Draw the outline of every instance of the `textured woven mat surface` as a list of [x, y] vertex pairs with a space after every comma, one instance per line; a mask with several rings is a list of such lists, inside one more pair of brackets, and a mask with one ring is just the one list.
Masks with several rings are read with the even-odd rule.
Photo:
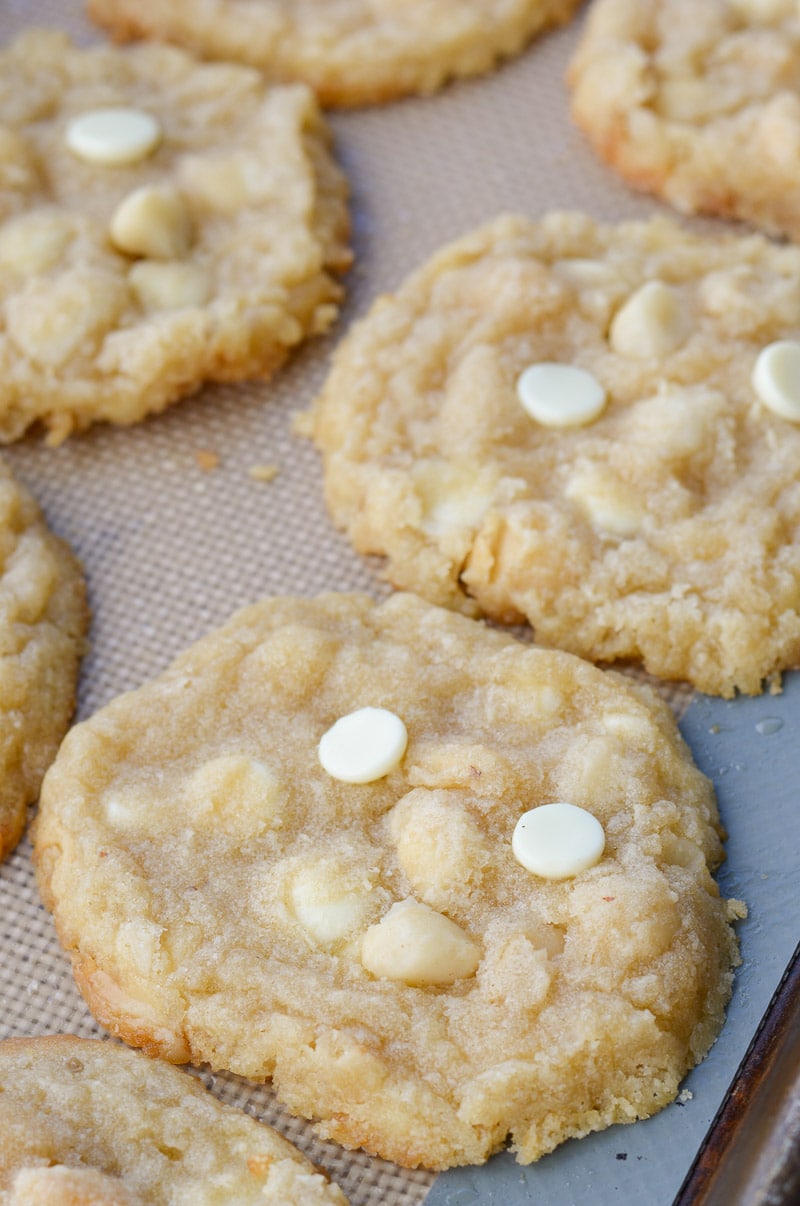
[[[85, 565], [93, 614], [90, 649], [81, 676], [78, 716], [83, 719], [114, 696], [156, 674], [185, 646], [225, 620], [238, 607], [269, 593], [313, 594], [327, 589], [364, 589], [377, 596], [387, 593], [377, 566], [360, 560], [331, 526], [322, 503], [320, 466], [313, 447], [292, 433], [292, 416], [308, 406], [323, 378], [331, 349], [355, 317], [440, 245], [506, 209], [534, 216], [552, 207], [582, 208], [607, 221], [649, 215], [657, 206], [630, 193], [598, 164], [568, 120], [563, 74], [581, 21], [537, 40], [526, 54], [483, 79], [455, 85], [435, 97], [332, 116], [338, 157], [351, 178], [356, 265], [348, 280], [348, 300], [333, 334], [308, 346], [268, 385], [212, 388], [131, 429], [98, 428], [53, 450], [33, 436], [8, 449], [8, 461], [41, 502], [52, 527], [69, 541]], [[73, 984], [68, 959], [58, 946], [51, 921], [37, 898], [27, 839], [0, 869], [0, 1037], [65, 1031], [87, 1036], [100, 1033]], [[274, 1124], [331, 1173], [356, 1206], [408, 1206], [423, 1201], [434, 1178], [318, 1142], [307, 1125], [283, 1112], [267, 1089], [222, 1075], [205, 1078], [217, 1094]], [[83, 42], [103, 38], [84, 20], [78, 0], [0, 0], [0, 39], [6, 41], [31, 23], [65, 28]], [[280, 470], [270, 483], [254, 481], [248, 470], [268, 463]], [[204, 451], [220, 458], [213, 471], [200, 467]], [[678, 711], [687, 698], [679, 692], [669, 698]]]

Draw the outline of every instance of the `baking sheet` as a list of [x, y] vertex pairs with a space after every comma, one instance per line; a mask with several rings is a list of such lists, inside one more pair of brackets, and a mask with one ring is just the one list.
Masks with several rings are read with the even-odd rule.
[[798, 784], [800, 780], [800, 674], [785, 675], [783, 694], [726, 701], [695, 695], [680, 725], [700, 767], [715, 782], [722, 818], [728, 829], [727, 859], [717, 878], [723, 894], [748, 901], [749, 917], [738, 926], [743, 958], [725, 1025], [709, 1056], [684, 1080], [679, 1100], [653, 1118], [566, 1143], [533, 1166], [522, 1169], [507, 1155], [498, 1156], [480, 1169], [453, 1170], [437, 1179], [425, 1206], [512, 1206], [533, 1201], [551, 1206], [574, 1206], [578, 1203], [645, 1203], [649, 1206], [668, 1206], [673, 1201], [798, 941]]
[[[292, 433], [293, 415], [307, 408], [323, 379], [331, 349], [355, 318], [439, 246], [506, 209], [534, 216], [556, 207], [580, 208], [605, 221], [649, 216], [661, 207], [632, 193], [597, 161], [569, 121], [563, 74], [580, 26], [580, 18], [569, 27], [538, 39], [526, 54], [484, 79], [460, 83], [433, 97], [331, 116], [338, 156], [351, 178], [356, 260], [342, 317], [330, 336], [310, 344], [269, 384], [212, 388], [131, 429], [98, 428], [53, 450], [31, 436], [7, 451], [11, 466], [38, 497], [52, 526], [72, 544], [86, 568], [93, 611], [92, 644], [81, 675], [78, 716], [84, 718], [117, 694], [156, 674], [185, 646], [224, 621], [234, 609], [269, 593], [313, 594], [327, 589], [365, 589], [377, 597], [387, 593], [376, 563], [359, 559], [330, 524], [322, 501], [320, 464], [313, 447]], [[655, 1206], [671, 1202], [795, 944], [798, 829], [793, 786], [798, 780], [796, 725], [800, 714], [800, 680], [790, 675], [783, 696], [728, 702], [694, 698], [682, 722], [701, 767], [714, 778], [730, 837], [721, 890], [747, 900], [752, 915], [740, 928], [744, 957], [726, 1027], [708, 1058], [686, 1081], [687, 1097], [650, 1121], [569, 1143], [528, 1170], [501, 1155], [480, 1169], [456, 1170], [435, 1178], [316, 1141], [308, 1125], [278, 1108], [269, 1090], [226, 1075], [204, 1078], [216, 1094], [274, 1124], [331, 1173], [356, 1206], [471, 1206], [475, 1203], [645, 1202]], [[100, 1034], [72, 983], [70, 969], [36, 893], [27, 840], [0, 869], [0, 1037], [65, 1031], [87, 1036]], [[5, 41], [32, 22], [65, 28], [83, 41], [103, 39], [83, 18], [78, 0], [0, 0], [0, 38]], [[248, 470], [262, 464], [278, 465], [278, 476], [269, 483], [253, 481]], [[201, 465], [205, 451], [220, 457], [213, 471]], [[685, 701], [680, 693], [666, 692], [679, 711]], [[692, 222], [697, 229], [720, 229], [722, 224]]]

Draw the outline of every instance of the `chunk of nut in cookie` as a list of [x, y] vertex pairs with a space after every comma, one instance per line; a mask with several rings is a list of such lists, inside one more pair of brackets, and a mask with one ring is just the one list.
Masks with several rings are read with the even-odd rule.
[[752, 385], [759, 399], [767, 409], [787, 420], [796, 423], [800, 422], [800, 341], [780, 340], [767, 345], [757, 356], [752, 375]]
[[447, 985], [474, 974], [480, 962], [481, 950], [455, 922], [416, 900], [411, 898], [395, 903], [379, 923], [368, 928], [362, 940], [361, 961], [365, 969], [374, 976], [418, 986]]
[[135, 164], [149, 157], [161, 142], [161, 127], [154, 116], [138, 108], [119, 106], [89, 110], [72, 119], [66, 128], [65, 139], [68, 147], [77, 157], [88, 163], [109, 166], [119, 166]]
[[385, 708], [363, 707], [341, 718], [324, 734], [319, 743], [318, 754], [321, 765], [334, 779], [353, 784], [364, 784], [380, 779], [397, 767], [405, 754], [408, 738], [406, 727], [401, 718]]
[[517, 395], [525, 411], [540, 424], [555, 428], [581, 426], [592, 422], [600, 416], [605, 408], [607, 399], [605, 388], [591, 372], [578, 366], [552, 362], [542, 362], [528, 366], [517, 380]]
[[178, 260], [186, 255], [191, 244], [192, 226], [187, 206], [180, 193], [170, 186], [143, 186], [128, 194], [120, 203], [112, 216], [109, 231], [114, 246], [126, 254], [160, 260]]
[[652, 280], [643, 285], [631, 295], [617, 313], [611, 325], [609, 336], [611, 346], [615, 352], [629, 358], [645, 359], [667, 355], [674, 351], [684, 343], [691, 331], [692, 319], [678, 291], [660, 280]]
[[542, 878], [552, 880], [571, 878], [599, 863], [605, 848], [605, 834], [602, 826], [593, 813], [564, 801], [539, 806], [524, 813], [517, 822], [512, 837], [512, 850], [518, 862], [529, 871]]

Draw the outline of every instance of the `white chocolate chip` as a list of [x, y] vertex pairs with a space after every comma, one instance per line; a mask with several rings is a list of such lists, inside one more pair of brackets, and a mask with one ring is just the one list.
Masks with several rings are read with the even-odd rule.
[[613, 262], [581, 257], [568, 257], [553, 261], [552, 268], [554, 275], [569, 286], [575, 295], [575, 305], [605, 330], [616, 307], [627, 292], [627, 283]]
[[517, 383], [518, 398], [526, 412], [539, 423], [551, 427], [569, 427], [587, 424], [598, 418], [606, 406], [606, 392], [602, 385], [592, 373], [577, 366], [550, 362], [543, 362], [528, 366], [520, 376]]
[[29, 145], [20, 133], [0, 124], [0, 189], [20, 193], [25, 193], [35, 188], [39, 180], [39, 171], [34, 161]]
[[710, 86], [705, 78], [693, 78], [680, 77], [663, 79], [659, 85], [657, 102], [660, 113], [670, 121], [691, 121], [699, 119], [707, 119], [714, 115], [721, 98], [719, 92]]
[[158, 122], [151, 114], [136, 108], [122, 106], [90, 110], [74, 118], [66, 128], [66, 144], [75, 155], [89, 163], [107, 166], [119, 166], [137, 163], [148, 157], [158, 145], [161, 139], [161, 130]]
[[796, 12], [796, 0], [732, 0], [732, 6], [740, 16], [747, 20], [755, 22], [763, 21], [769, 22], [786, 18]]
[[145, 309], [163, 310], [205, 305], [213, 293], [213, 282], [210, 272], [200, 265], [189, 262], [156, 262], [148, 260], [140, 260], [133, 264], [128, 276], [129, 282], [139, 302]]
[[51, 1166], [29, 1166], [18, 1169], [10, 1185], [9, 1206], [65, 1206], [74, 1203], [106, 1203], [110, 1206], [136, 1206], [136, 1202], [141, 1200], [117, 1177], [92, 1168], [77, 1168], [59, 1164]]
[[147, 976], [152, 974], [159, 950], [163, 928], [156, 923], [138, 918], [134, 921], [123, 921], [116, 930], [115, 937], [116, 957], [121, 967], [140, 976]]
[[603, 466], [595, 465], [575, 472], [566, 485], [565, 495], [583, 508], [591, 524], [598, 530], [624, 538], [632, 537], [638, 532], [646, 516], [646, 512], [631, 489], [612, 472]]
[[480, 961], [480, 949], [455, 922], [412, 898], [394, 904], [381, 921], [367, 930], [362, 941], [361, 962], [365, 969], [376, 977], [402, 981], [412, 985], [446, 985], [474, 973]]
[[290, 909], [315, 945], [328, 949], [364, 926], [378, 911], [371, 885], [346, 864], [337, 860], [321, 860], [300, 867], [293, 875], [289, 890]]
[[323, 736], [318, 747], [319, 759], [324, 769], [334, 778], [344, 782], [361, 784], [371, 782], [385, 776], [399, 764], [406, 750], [407, 732], [403, 721], [393, 713], [383, 708], [364, 707], [339, 719]]
[[643, 746], [652, 745], [657, 738], [658, 730], [651, 720], [639, 714], [619, 711], [606, 713], [603, 717], [603, 725], [608, 733], [619, 738], [630, 746]]
[[396, 803], [389, 816], [389, 831], [396, 847], [398, 860], [416, 897], [433, 908], [446, 908], [453, 894], [474, 888], [481, 883], [484, 867], [492, 865], [492, 852], [490, 844], [471, 815], [452, 805], [452, 798], [448, 792], [416, 788]]
[[762, 107], [754, 134], [763, 150], [764, 156], [783, 164], [789, 159], [796, 159], [800, 151], [800, 100], [794, 93], [790, 94], [782, 90]]
[[600, 288], [616, 284], [619, 280], [618, 273], [609, 265], [603, 261], [589, 258], [575, 257], [568, 257], [554, 262], [553, 266], [557, 273], [579, 288]]
[[187, 156], [181, 162], [178, 169], [181, 186], [198, 206], [225, 215], [234, 215], [253, 201], [249, 194], [246, 177], [240, 155], [210, 157], [198, 156]]
[[592, 814], [581, 808], [568, 803], [559, 802], [539, 806], [523, 814], [518, 821], [512, 837], [512, 849], [516, 858], [526, 869], [543, 878], [554, 880], [569, 878], [595, 865], [601, 858], [605, 845], [605, 836], [602, 826]]
[[244, 840], [270, 827], [279, 825], [286, 793], [278, 776], [267, 764], [244, 753], [222, 754], [199, 765], [186, 780], [182, 793], [182, 814], [193, 829], [202, 830], [219, 826], [233, 839]]
[[761, 351], [755, 363], [752, 375], [752, 385], [761, 402], [774, 413], [792, 422], [800, 422], [800, 341], [782, 340], [770, 344]]
[[415, 490], [422, 507], [421, 527], [427, 534], [440, 537], [455, 529], [478, 527], [492, 503], [496, 476], [490, 471], [468, 471], [437, 460], [428, 460], [416, 465], [413, 472]]
[[34, 363], [54, 368], [76, 355], [89, 356], [94, 353], [127, 304], [128, 291], [124, 282], [110, 273], [86, 267], [76, 267], [53, 278], [35, 277], [29, 280], [25, 289], [11, 295], [6, 302], [7, 333], [13, 344], [20, 348]]
[[667, 355], [683, 344], [691, 331], [691, 316], [687, 311], [677, 290], [658, 280], [653, 280], [646, 283], [633, 293], [617, 313], [611, 325], [609, 337], [612, 348], [621, 355], [632, 358], [642, 359]]
[[148, 823], [146, 800], [134, 790], [119, 791], [112, 795], [104, 796], [103, 803], [106, 820], [112, 828], [125, 832], [146, 831]]
[[189, 214], [184, 200], [176, 190], [168, 186], [144, 186], [128, 194], [118, 206], [111, 219], [110, 232], [112, 241], [119, 250], [127, 254], [163, 260], [181, 259], [188, 251], [191, 238], [191, 226]]
[[50, 212], [43, 214], [26, 214], [4, 223], [0, 231], [0, 268], [7, 269], [23, 277], [32, 277], [45, 272], [60, 261], [73, 236], [73, 230], [68, 220], [57, 214]]

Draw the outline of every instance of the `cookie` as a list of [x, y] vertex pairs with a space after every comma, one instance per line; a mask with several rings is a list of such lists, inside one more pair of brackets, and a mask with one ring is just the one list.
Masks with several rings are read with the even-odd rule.
[[589, 12], [580, 43], [569, 67], [572, 114], [599, 154], [635, 188], [655, 193], [684, 213], [704, 212], [744, 220], [770, 233], [800, 238], [800, 170], [800, 15], [795, 0], [707, 0], [699, 7], [686, 0], [596, 0]]
[[796, 371], [778, 363], [800, 353], [800, 249], [773, 245], [762, 237], [703, 239], [666, 220], [610, 226], [579, 214], [553, 213], [537, 221], [506, 215], [444, 249], [375, 307], [341, 342], [310, 422], [324, 458], [326, 496], [332, 515], [361, 552], [384, 555], [392, 582], [454, 608], [477, 607], [500, 622], [530, 621], [538, 641], [597, 660], [640, 659], [655, 676], [687, 681], [709, 694], [758, 693], [764, 681], [800, 659], [800, 434]]
[[211, 0], [200, 8], [190, 0], [89, 0], [88, 13], [120, 39], [143, 36], [177, 42], [208, 58], [228, 58], [255, 66], [277, 81], [301, 80], [313, 87], [324, 105], [347, 106], [380, 103], [411, 93], [431, 94], [452, 78], [486, 74], [501, 59], [517, 54], [543, 29], [568, 21], [580, 0], [438, 0], [433, 6], [425, 0], [232, 0]]
[[30, 1039], [10, 1039], [0, 1044], [0, 1200], [11, 1206], [141, 1206], [145, 1203], [189, 1202], [210, 1206], [214, 1203], [271, 1203], [275, 1206], [346, 1206], [346, 1199], [298, 1150], [271, 1128], [214, 1098], [194, 1076], [110, 1042], [61, 1035]]
[[196, 390], [205, 382], [269, 377], [301, 340], [330, 326], [342, 291], [337, 278], [350, 262], [345, 179], [331, 156], [329, 133], [311, 91], [302, 86], [268, 88], [255, 70], [235, 65], [201, 63], [176, 47], [77, 48], [62, 33], [31, 31], [0, 52], [0, 305], [4, 319], [0, 333], [0, 441], [12, 441], [36, 421], [46, 425], [51, 443], [98, 420], [128, 425]]
[[71, 718], [75, 701], [76, 682], [88, 618], [82, 569], [65, 543], [51, 532], [34, 498], [18, 483], [6, 465], [0, 461], [0, 614], [2, 618], [2, 646], [0, 653], [0, 755], [2, 774], [0, 781], [0, 860], [17, 845], [26, 824], [27, 806], [37, 798], [44, 773], [54, 756]]
[[118, 699], [70, 732], [46, 780], [34, 838], [39, 882], [85, 998], [98, 1020], [123, 1040], [174, 1061], [206, 1062], [256, 1080], [268, 1079], [288, 1109], [316, 1121], [319, 1134], [406, 1165], [436, 1169], [484, 1160], [510, 1137], [520, 1161], [529, 1163], [567, 1138], [651, 1114], [673, 1099], [684, 1072], [704, 1055], [722, 1023], [737, 950], [729, 919], [736, 906], [721, 899], [710, 871], [723, 856], [713, 788], [694, 766], [670, 712], [648, 688], [564, 653], [531, 647], [469, 618], [400, 592], [378, 606], [363, 594], [268, 599], [243, 611], [181, 656], [160, 679]]

